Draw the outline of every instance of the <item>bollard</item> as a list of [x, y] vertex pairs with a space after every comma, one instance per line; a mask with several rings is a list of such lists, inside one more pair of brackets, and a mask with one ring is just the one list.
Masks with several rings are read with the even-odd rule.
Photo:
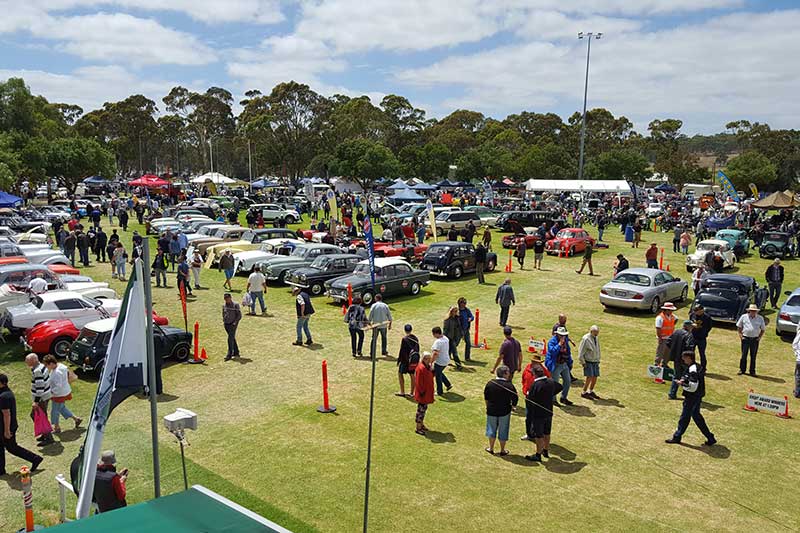
[[510, 249], [509, 252], [509, 257], [507, 267], [507, 272], [510, 273], [512, 272], [513, 268], [512, 257], [512, 253], [513, 253]]
[[194, 325], [194, 336], [193, 340], [194, 344], [194, 358], [196, 361], [199, 357], [199, 323], [197, 320]]
[[348, 303], [348, 307], [352, 306], [353, 300], [353, 295], [352, 284], [348, 283], [347, 287]]
[[20, 532], [30, 532], [35, 530], [44, 529], [40, 526], [34, 525], [34, 519], [32, 505], [33, 498], [32, 493], [32, 482], [29, 467], [24, 466], [20, 468], [21, 481], [23, 496], [23, 500], [25, 511], [25, 527], [18, 530]]
[[660, 250], [660, 256], [659, 269], [663, 270], [663, 262], [664, 254], [664, 250], [663, 246]]
[[322, 360], [322, 377], [323, 399], [323, 405], [318, 407], [317, 411], [321, 413], [331, 413], [336, 411], [336, 407], [329, 404], [328, 384], [327, 365], [327, 360]]
[[479, 345], [479, 326], [480, 312], [478, 308], [476, 308], [475, 313], [475, 326], [474, 339], [473, 346], [478, 347]]

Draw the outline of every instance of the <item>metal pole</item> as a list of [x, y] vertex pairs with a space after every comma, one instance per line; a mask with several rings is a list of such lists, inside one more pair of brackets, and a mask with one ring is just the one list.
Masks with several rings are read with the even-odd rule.
[[583, 177], [584, 157], [585, 129], [586, 131], [586, 114], [588, 90], [588, 83], [589, 63], [591, 43], [593, 34], [589, 32], [588, 36], [587, 57], [586, 61], [585, 84], [583, 107], [582, 124], [581, 128], [580, 145], [579, 172], [578, 177], [579, 181]]
[[211, 140], [209, 138], [208, 142], [209, 146], [210, 166], [210, 172], [212, 173], [214, 172], [213, 161], [213, 145]]
[[250, 194], [252, 194], [252, 187], [253, 177], [252, 168], [251, 145], [249, 138], [247, 141], [248, 153], [248, 159], [249, 181], [250, 181], [249, 190]]
[[150, 263], [149, 238], [144, 238], [142, 245], [142, 259], [143, 283], [145, 299], [146, 315], [147, 356], [148, 364], [148, 375], [151, 424], [151, 433], [153, 464], [154, 486], [154, 497], [158, 498], [161, 494], [160, 479], [160, 465], [158, 447], [157, 401], [156, 386], [156, 372], [152, 312], [152, 291], [150, 279]]
[[183, 475], [185, 490], [188, 490], [188, 480], [186, 468], [184, 448], [184, 440], [182, 435], [179, 439], [181, 454], [182, 467], [183, 471]]
[[[371, 350], [371, 376], [370, 401], [368, 431], [368, 444], [366, 465], [365, 490], [363, 517], [363, 533], [366, 533], [368, 529], [368, 512], [370, 484], [371, 462], [372, 435], [373, 431], [374, 400], [375, 386], [376, 362], [377, 340], [374, 329], [372, 333], [376, 344], [375, 349]], [[371, 223], [369, 201], [365, 207], [366, 216]], [[373, 280], [372, 285], [373, 295], [375, 292], [375, 285]]]

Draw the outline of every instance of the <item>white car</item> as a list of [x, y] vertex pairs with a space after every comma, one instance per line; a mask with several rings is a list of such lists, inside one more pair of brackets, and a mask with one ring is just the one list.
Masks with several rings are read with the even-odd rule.
[[264, 221], [272, 221], [282, 216], [285, 220], [287, 224], [293, 224], [301, 220], [300, 214], [294, 209], [285, 209], [276, 204], [255, 204], [251, 207], [261, 212]]
[[[109, 288], [108, 283], [102, 282], [73, 282], [69, 281], [61, 284], [61, 289], [80, 294], [95, 299], [117, 299], [117, 294], [113, 289]], [[11, 307], [28, 303], [30, 302], [31, 298], [30, 294], [26, 291], [16, 290], [12, 285], [4, 284], [0, 286], [0, 314]]]
[[118, 315], [123, 300], [115, 299], [109, 299], [97, 300], [76, 292], [61, 290], [44, 293], [33, 297], [30, 303], [9, 307], [3, 315], [3, 323], [9, 330], [18, 332], [32, 327], [41, 322], [49, 320], [64, 319], [69, 320], [79, 329], [92, 321]]
[[699, 242], [695, 251], [686, 257], [686, 268], [688, 272], [692, 272], [698, 265], [704, 263], [707, 252], [714, 252], [718, 250], [722, 255], [724, 264], [724, 268], [733, 268], [736, 262], [736, 258], [729, 243], [727, 241], [716, 239], [708, 239]]
[[656, 202], [651, 202], [647, 207], [645, 211], [648, 217], [653, 218], [660, 216], [664, 213], [664, 205]]
[[249, 250], [238, 252], [233, 254], [235, 272], [251, 272], [257, 264], [277, 255], [289, 255], [297, 245], [306, 244], [305, 241], [294, 239], [279, 239], [270, 239], [263, 242], [258, 250]]

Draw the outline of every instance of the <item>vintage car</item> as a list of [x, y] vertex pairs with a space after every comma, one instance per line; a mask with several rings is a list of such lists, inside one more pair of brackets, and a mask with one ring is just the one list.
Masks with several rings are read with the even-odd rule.
[[706, 239], [698, 243], [695, 252], [686, 256], [686, 268], [687, 272], [692, 272], [699, 264], [704, 263], [707, 253], [719, 251], [723, 258], [723, 262], [724, 268], [733, 268], [736, 262], [736, 258], [731, 246], [727, 241], [719, 239]]
[[553, 219], [552, 214], [548, 211], [505, 211], [499, 215], [495, 224], [501, 231], [508, 232], [515, 231], [520, 228], [533, 226], [536, 227], [540, 226], [544, 223], [547, 223], [548, 227], [552, 227]]
[[651, 202], [647, 207], [645, 211], [646, 215], [650, 218], [655, 218], [660, 216], [665, 213], [665, 205], [660, 203], [655, 202]]
[[474, 225], [476, 229], [481, 227], [482, 222], [478, 214], [470, 211], [451, 210], [439, 213], [436, 217], [436, 230], [438, 236], [443, 236], [447, 234], [449, 230], [454, 229], [460, 232], [468, 227], [470, 222]]
[[[470, 243], [450, 241], [431, 243], [420, 264], [420, 269], [428, 271], [433, 275], [448, 277], [459, 279], [466, 273], [475, 272], [477, 263], [475, 259], [475, 247]], [[497, 254], [488, 251], [484, 267], [486, 271], [493, 271], [497, 264]]]
[[53, 290], [61, 288], [58, 275], [50, 269], [48, 265], [29, 263], [20, 263], [16, 264], [7, 264], [0, 266], [0, 285], [6, 284], [10, 285], [17, 290], [23, 290], [27, 289], [29, 282], [35, 277], [40, 274], [48, 283], [48, 290]]
[[375, 258], [375, 287], [373, 292], [369, 260], [362, 260], [356, 267], [353, 273], [327, 281], [325, 285], [329, 297], [338, 303], [344, 303], [348, 301], [348, 285], [351, 285], [353, 297], [360, 297], [364, 305], [372, 305], [376, 292], [386, 296], [405, 294], [418, 295], [423, 286], [427, 285], [430, 281], [430, 275], [427, 271], [413, 269], [407, 261], [397, 258]]
[[227, 227], [218, 228], [212, 235], [205, 238], [196, 240], [191, 243], [195, 250], [198, 250], [203, 257], [205, 257], [207, 249], [212, 246], [236, 241], [240, 240], [242, 236], [248, 229], [241, 226], [225, 226]]
[[476, 213], [480, 218], [482, 225], [490, 227], [494, 226], [500, 214], [500, 213], [485, 206], [472, 205], [470, 206], [465, 206], [463, 210]]
[[605, 307], [617, 307], [627, 309], [633, 309], [648, 310], [654, 314], [658, 313], [662, 305], [666, 302], [682, 302], [686, 300], [688, 293], [688, 283], [666, 271], [649, 268], [630, 268], [621, 272], [612, 280], [601, 288], [599, 298], [601, 304]]
[[47, 265], [52, 264], [59, 264], [66, 265], [70, 264], [69, 259], [62, 253], [58, 250], [51, 249], [46, 245], [35, 244], [25, 245], [17, 245], [6, 242], [0, 243], [0, 256], [5, 257], [25, 257], [29, 262], [34, 263]]
[[233, 253], [235, 273], [249, 273], [253, 271], [255, 266], [277, 255], [286, 256], [290, 255], [298, 245], [306, 244], [305, 241], [294, 239], [287, 239], [280, 238], [276, 239], [271, 239], [260, 244], [260, 248], [256, 250], [249, 250]]
[[292, 270], [285, 276], [285, 282], [290, 285], [308, 289], [310, 296], [318, 296], [324, 293], [324, 287], [325, 281], [347, 274], [352, 273], [358, 263], [362, 261], [362, 257], [352, 254], [328, 254], [317, 257], [309, 266]]
[[792, 244], [792, 238], [788, 233], [769, 231], [764, 234], [759, 250], [759, 254], [761, 258], [784, 258], [788, 256], [792, 256], [795, 248]]
[[21, 332], [47, 320], [62, 319], [71, 320], [76, 327], [82, 327], [89, 322], [99, 319], [114, 316], [118, 313], [121, 305], [121, 299], [94, 299], [76, 292], [59, 290], [32, 296], [30, 303], [9, 307], [3, 315], [3, 325], [13, 332]]
[[724, 240], [730, 245], [731, 249], [733, 249], [737, 243], [741, 243], [744, 248], [744, 252], [745, 254], [749, 253], [750, 246], [750, 242], [745, 231], [734, 229], [721, 229], [715, 233], [715, 239]]
[[546, 253], [550, 255], [557, 254], [565, 251], [568, 256], [573, 256], [584, 251], [586, 247], [586, 241], [589, 240], [593, 246], [596, 240], [588, 235], [586, 230], [579, 228], [564, 228], [558, 232], [554, 238], [547, 241], [545, 247]]
[[411, 261], [418, 261], [422, 259], [428, 248], [427, 244], [420, 244], [413, 240], [404, 241], [375, 241], [374, 248], [376, 257], [401, 257]]
[[780, 336], [783, 335], [794, 335], [800, 322], [800, 287], [792, 291], [786, 291], [785, 294], [788, 298], [779, 309], [778, 316], [776, 323], [776, 334]]
[[[116, 318], [108, 318], [101, 320], [96, 320], [86, 324], [70, 347], [68, 357], [71, 363], [75, 365], [82, 371], [99, 373], [103, 367], [112, 331], [116, 322]], [[153, 325], [153, 332], [155, 355], [164, 359], [172, 358], [179, 362], [187, 360], [191, 353], [192, 347], [193, 334], [176, 327]]]
[[[65, 290], [75, 292], [96, 299], [113, 299], [117, 297], [116, 293], [113, 289], [109, 288], [108, 283], [102, 282], [64, 282], [58, 279], [55, 284], [56, 290]], [[14, 285], [4, 284], [0, 286], [0, 313], [11, 307], [31, 302], [31, 294], [24, 288], [17, 289]]]
[[285, 228], [262, 228], [260, 229], [251, 229], [245, 230], [240, 239], [236, 241], [217, 244], [206, 248], [206, 255], [212, 254], [213, 258], [212, 265], [217, 263], [221, 255], [228, 249], [235, 253], [247, 250], [256, 250], [260, 249], [262, 243], [276, 239], [281, 239], [294, 240], [299, 243], [296, 231]]
[[337, 246], [328, 244], [306, 243], [297, 246], [288, 256], [278, 255], [268, 258], [260, 263], [261, 270], [267, 280], [284, 283], [285, 278], [289, 271], [298, 268], [311, 265], [316, 258], [323, 255], [338, 254], [342, 253], [342, 249]]
[[699, 292], [695, 298], [692, 307], [701, 304], [705, 308], [705, 312], [715, 321], [728, 322], [736, 322], [741, 315], [745, 313], [748, 306], [754, 304], [763, 309], [768, 297], [768, 290], [758, 286], [754, 278], [748, 276], [729, 274], [713, 274], [703, 281]]
[[524, 233], [517, 233], [503, 236], [502, 241], [502, 247], [506, 249], [515, 249], [523, 239], [525, 240], [527, 249], [531, 249], [537, 241], [541, 239], [538, 232], [538, 228], [534, 227], [524, 227]]
[[287, 224], [293, 224], [302, 220], [300, 214], [294, 209], [286, 209], [276, 204], [255, 204], [250, 208], [254, 208], [261, 213], [262, 217], [265, 222], [270, 222], [278, 219], [282, 217]]

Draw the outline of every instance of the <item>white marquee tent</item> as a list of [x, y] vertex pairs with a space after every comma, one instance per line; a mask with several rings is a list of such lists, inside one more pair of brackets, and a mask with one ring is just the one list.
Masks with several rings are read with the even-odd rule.
[[624, 180], [567, 180], [545, 179], [531, 179], [525, 182], [525, 187], [527, 191], [538, 192], [583, 192], [588, 193], [595, 192], [600, 193], [631, 194], [630, 185]]
[[193, 183], [201, 183], [210, 182], [216, 184], [229, 184], [236, 183], [236, 180], [228, 177], [217, 172], [210, 172], [196, 177], [189, 180]]

